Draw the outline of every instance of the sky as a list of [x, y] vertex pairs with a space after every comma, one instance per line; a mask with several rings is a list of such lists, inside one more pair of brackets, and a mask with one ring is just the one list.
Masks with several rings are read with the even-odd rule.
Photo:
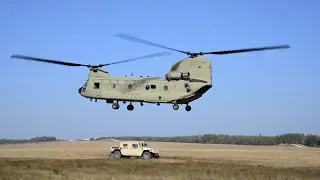
[[[137, 0], [133, 1], [111, 1], [60, 0], [52, 1], [30, 0], [2, 0], [0, 4], [0, 69], [1, 83], [0, 138], [29, 138], [37, 136], [55, 136], [61, 139], [69, 139], [108, 136], [164, 136], [195, 135], [209, 133], [239, 135], [275, 135], [294, 132], [320, 134], [320, 79], [319, 42], [320, 22], [319, 1], [309, 0], [302, 1], [250, 0], [235, 1], [231, 0], [220, 1], [200, 0], [196, 2], [191, 0], [179, 1], [166, 0], [158, 1]], [[292, 48], [278, 50], [217, 56], [213, 55], [204, 56], [212, 61], [212, 72], [213, 86], [204, 96], [190, 104], [193, 110], [186, 112], [183, 105], [178, 111], [174, 111], [171, 105], [146, 104], [142, 107], [136, 102], [134, 111], [128, 111], [125, 104], [120, 104], [120, 110], [112, 110], [111, 105], [102, 101], [94, 102], [80, 96], [77, 91], [88, 77], [88, 69], [84, 67], [70, 67], [11, 59], [11, 54], [20, 54], [90, 64], [107, 63], [164, 51], [159, 48], [124, 40], [113, 36], [118, 33], [125, 33], [174, 48], [196, 52], [233, 49], [283, 44], [288, 44]], [[174, 63], [187, 56], [177, 52], [173, 52], [168, 56], [109, 66], [104, 69], [114, 76], [130, 75], [143, 76], [164, 76]]]

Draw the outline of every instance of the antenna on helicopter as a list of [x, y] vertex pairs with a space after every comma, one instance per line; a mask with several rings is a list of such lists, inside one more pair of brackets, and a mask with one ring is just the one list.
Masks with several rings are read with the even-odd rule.
[[114, 36], [127, 40], [134, 41], [140, 43], [147, 44], [153, 46], [178, 52], [183, 53], [187, 55], [191, 58], [208, 54], [216, 55], [220, 55], [237, 53], [248, 52], [259, 51], [270, 50], [279, 49], [290, 48], [290, 46], [288, 45], [284, 45], [268, 46], [253, 48], [240, 49], [228, 50], [221, 51], [201, 52], [193, 52], [180, 50], [168, 47], [158, 44], [139, 38], [127, 34], [121, 33], [118, 34]]
[[170, 52], [161, 52], [159, 53], [151, 54], [134, 58], [132, 58], [120, 61], [103, 64], [96, 65], [84, 64], [74, 63], [63, 61], [54, 60], [50, 59], [46, 59], [37, 57], [33, 57], [29, 56], [21, 55], [16, 54], [11, 56], [11, 58], [19, 59], [36, 61], [41, 62], [55, 64], [67, 66], [79, 67], [81, 66], [86, 67], [91, 69], [94, 68], [100, 68], [106, 66], [117, 64], [134, 61], [151, 58], [163, 56], [171, 54]]

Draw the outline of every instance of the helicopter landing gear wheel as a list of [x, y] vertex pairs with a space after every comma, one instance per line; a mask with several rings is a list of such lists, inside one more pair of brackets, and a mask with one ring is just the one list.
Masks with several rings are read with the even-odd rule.
[[179, 105], [178, 104], [174, 104], [173, 107], [174, 110], [178, 110], [179, 109]]
[[185, 108], [185, 109], [187, 112], [191, 111], [191, 106], [189, 105], [188, 104]]
[[127, 107], [127, 110], [132, 111], [134, 108], [135, 107], [131, 104], [130, 103]]
[[117, 103], [113, 103], [112, 106], [113, 109], [119, 109], [119, 104]]

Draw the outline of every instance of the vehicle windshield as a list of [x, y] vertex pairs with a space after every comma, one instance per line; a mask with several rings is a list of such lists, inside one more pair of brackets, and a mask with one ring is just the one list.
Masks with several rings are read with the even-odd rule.
[[142, 147], [148, 147], [147, 144], [148, 143], [142, 143]]

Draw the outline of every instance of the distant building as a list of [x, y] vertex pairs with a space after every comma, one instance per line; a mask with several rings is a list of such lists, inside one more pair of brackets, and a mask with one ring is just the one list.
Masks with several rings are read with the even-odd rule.
[[90, 141], [90, 139], [76, 139], [76, 141]]

